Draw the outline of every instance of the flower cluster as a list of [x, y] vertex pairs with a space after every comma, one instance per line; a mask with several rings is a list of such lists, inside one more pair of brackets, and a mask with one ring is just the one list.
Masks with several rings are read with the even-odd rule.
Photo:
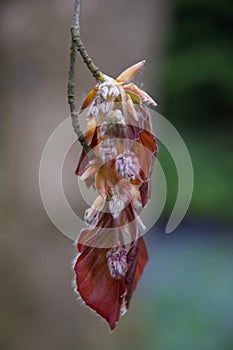
[[139, 229], [140, 220], [139, 215], [140, 209], [145, 206], [150, 198], [150, 180], [157, 149], [156, 139], [151, 126], [149, 110], [146, 105], [157, 105], [150, 96], [129, 80], [144, 64], [143, 60], [125, 71], [116, 79], [105, 76], [104, 81], [98, 83], [86, 98], [81, 109], [87, 112], [87, 122], [86, 139], [91, 149], [88, 155], [83, 148], [76, 172], [89, 188], [92, 184], [98, 193], [97, 197], [91, 207], [85, 211], [85, 220], [89, 226], [81, 232], [77, 244], [79, 254], [74, 267], [76, 278], [77, 290], [85, 303], [108, 321], [111, 329], [114, 329], [119, 318], [129, 307], [130, 300], [148, 259], [146, 248]]

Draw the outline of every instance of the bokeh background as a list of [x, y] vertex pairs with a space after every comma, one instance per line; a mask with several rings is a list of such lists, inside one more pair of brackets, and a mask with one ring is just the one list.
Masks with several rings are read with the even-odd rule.
[[[105, 323], [75, 300], [70, 283], [73, 276], [70, 266], [75, 250], [71, 241], [60, 233], [49, 220], [41, 202], [38, 181], [39, 162], [45, 143], [52, 132], [69, 114], [66, 99], [66, 86], [70, 40], [69, 31], [73, 9], [73, 1], [55, 0], [46, 1], [24, 0], [1, 0], [0, 5], [0, 55], [1, 65], [0, 94], [1, 105], [0, 152], [0, 206], [1, 210], [0, 267], [0, 350], [124, 349], [133, 350], [233, 350], [233, 274], [232, 197], [231, 128], [233, 76], [230, 66], [232, 55], [230, 28], [232, 13], [229, 1], [203, 0], [147, 0], [143, 1], [85, 0], [82, 13], [82, 37], [89, 51], [98, 66], [109, 75], [115, 76], [125, 68], [141, 59], [147, 59], [146, 70], [135, 79], [144, 82], [144, 87], [159, 103], [158, 111], [170, 120], [182, 136], [191, 154], [194, 169], [195, 185], [191, 206], [182, 224], [170, 236], [164, 233], [165, 225], [175, 201], [177, 190], [177, 177], [174, 163], [163, 145], [159, 147], [159, 159], [166, 174], [168, 193], [165, 209], [157, 225], [146, 236], [150, 260], [133, 299], [130, 311], [121, 320], [115, 332], [111, 335]], [[92, 88], [93, 80], [80, 58], [78, 66], [78, 102]], [[76, 181], [73, 173], [78, 156], [73, 150], [65, 169], [71, 182], [66, 184], [71, 200], [78, 206], [79, 199], [74, 188]]]

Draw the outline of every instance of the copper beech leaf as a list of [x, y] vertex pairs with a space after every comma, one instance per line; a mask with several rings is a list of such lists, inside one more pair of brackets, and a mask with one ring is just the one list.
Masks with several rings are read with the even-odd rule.
[[126, 307], [128, 308], [133, 293], [142, 274], [145, 266], [149, 260], [147, 251], [143, 238], [139, 238], [138, 240], [134, 242], [133, 246], [130, 249], [127, 256], [128, 264], [128, 269], [125, 280], [127, 292], [126, 297]]
[[116, 323], [119, 319], [122, 303], [125, 291], [125, 283], [123, 279], [115, 279], [111, 277], [108, 268], [106, 255], [109, 249], [104, 249], [86, 246], [82, 246], [82, 251], [78, 258], [74, 268], [76, 273], [77, 290], [85, 303], [94, 310], [108, 322], [111, 330], [115, 329]]

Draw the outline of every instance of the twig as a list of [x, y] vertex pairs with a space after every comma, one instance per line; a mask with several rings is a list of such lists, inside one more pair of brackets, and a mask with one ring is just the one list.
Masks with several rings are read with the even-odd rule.
[[81, 55], [88, 68], [91, 72], [94, 78], [98, 81], [102, 81], [104, 80], [104, 76], [99, 69], [94, 63], [93, 61], [87, 52], [82, 42], [80, 32], [80, 16], [81, 10], [82, 0], [75, 0], [75, 4], [74, 13], [73, 23], [71, 29], [72, 41]]
[[71, 39], [72, 37], [70, 52], [70, 62], [67, 87], [68, 103], [70, 107], [70, 111], [72, 120], [72, 125], [77, 136], [79, 141], [87, 153], [91, 150], [91, 149], [86, 140], [85, 136], [80, 127], [77, 110], [75, 103], [75, 67], [77, 59], [77, 50], [79, 51], [84, 61], [87, 65], [92, 74], [97, 81], [104, 81], [104, 75], [100, 71], [98, 67], [97, 68], [88, 54], [81, 40], [80, 33], [80, 16], [81, 6], [82, 0], [75, 0], [74, 14], [73, 21], [71, 28]]

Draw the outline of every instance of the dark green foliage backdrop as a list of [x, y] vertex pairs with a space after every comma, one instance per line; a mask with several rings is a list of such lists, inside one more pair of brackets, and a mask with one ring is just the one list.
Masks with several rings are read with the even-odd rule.
[[[195, 180], [195, 187], [190, 212], [195, 216], [219, 219], [231, 219], [232, 198], [233, 194], [231, 183], [232, 179], [232, 165], [231, 158], [232, 146], [233, 84], [233, 71], [232, 66], [233, 54], [231, 24], [233, 9], [229, 1], [192, 0], [188, 1], [173, 1], [173, 25], [171, 30], [167, 57], [162, 65], [162, 75], [164, 90], [164, 96], [162, 106], [160, 110], [178, 129], [186, 142], [193, 161]], [[176, 175], [171, 162], [163, 147], [160, 148], [159, 158], [167, 170], [169, 191], [170, 195], [168, 201], [167, 214], [174, 201], [176, 186], [174, 186]]]

